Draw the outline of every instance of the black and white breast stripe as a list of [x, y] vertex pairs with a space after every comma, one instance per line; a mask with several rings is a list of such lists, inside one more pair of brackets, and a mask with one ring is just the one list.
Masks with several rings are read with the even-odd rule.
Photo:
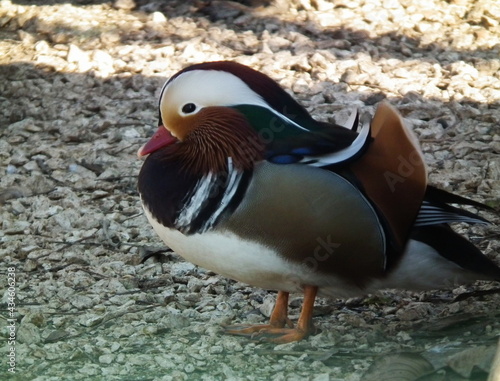
[[228, 158], [228, 172], [216, 174], [212, 172], [204, 176], [198, 181], [185, 201], [174, 222], [174, 227], [184, 233], [202, 233], [214, 227], [222, 215], [230, 206], [233, 211], [241, 199], [239, 196], [246, 188], [247, 180], [244, 172], [235, 168], [231, 158]]
[[211, 172], [201, 177], [185, 170], [185, 168], [180, 160], [165, 160], [165, 151], [168, 147], [151, 153], [143, 164], [138, 179], [138, 188], [144, 208], [161, 224], [166, 227], [176, 229], [185, 234], [200, 233], [212, 229], [223, 219], [226, 214], [235, 210], [242, 200], [252, 176], [252, 171], [242, 171], [235, 167], [230, 157], [227, 162], [227, 171], [216, 173]]

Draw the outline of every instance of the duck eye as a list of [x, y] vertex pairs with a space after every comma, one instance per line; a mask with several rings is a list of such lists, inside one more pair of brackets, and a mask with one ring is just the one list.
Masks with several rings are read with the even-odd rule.
[[195, 111], [196, 109], [196, 105], [193, 103], [186, 103], [182, 108], [182, 112], [186, 114], [189, 114]]

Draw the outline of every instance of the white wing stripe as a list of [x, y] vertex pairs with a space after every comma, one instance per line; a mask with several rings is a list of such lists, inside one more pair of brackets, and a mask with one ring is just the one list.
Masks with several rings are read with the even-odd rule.
[[356, 155], [364, 146], [370, 134], [370, 123], [365, 123], [361, 130], [356, 138], [350, 146], [336, 152], [322, 156], [316, 157], [311, 157], [307, 156], [300, 162], [305, 162], [313, 160], [317, 161], [310, 163], [310, 165], [318, 167], [339, 163], [348, 159]]

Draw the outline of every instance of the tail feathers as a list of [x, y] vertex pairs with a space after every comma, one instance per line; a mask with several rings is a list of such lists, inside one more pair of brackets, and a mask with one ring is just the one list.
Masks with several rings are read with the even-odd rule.
[[494, 211], [492, 207], [476, 201], [460, 196], [453, 194], [430, 185], [428, 185], [425, 194], [424, 199], [432, 203], [441, 204], [454, 204], [467, 205], [474, 206], [478, 208], [483, 209]]
[[414, 226], [417, 227], [432, 225], [445, 224], [462, 222], [469, 223], [489, 224], [489, 221], [471, 212], [445, 204], [438, 205], [425, 201], [424, 200], [418, 214]]
[[472, 223], [489, 224], [488, 220], [474, 213], [449, 205], [450, 203], [464, 205], [468, 205], [483, 209], [494, 210], [493, 208], [473, 200], [468, 199], [439, 189], [428, 185], [421, 208], [415, 222], [415, 227], [419, 227], [433, 225], [446, 224], [460, 222]]
[[428, 245], [438, 252], [441, 256], [463, 268], [476, 274], [478, 280], [493, 280], [500, 281], [500, 267], [487, 257], [476, 247], [466, 239], [451, 229], [449, 226], [441, 224], [429, 226], [417, 227], [412, 231], [411, 239], [422, 242]]

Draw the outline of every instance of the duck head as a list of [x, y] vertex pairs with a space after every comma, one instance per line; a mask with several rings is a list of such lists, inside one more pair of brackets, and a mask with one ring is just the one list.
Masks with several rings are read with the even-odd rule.
[[349, 129], [316, 121], [309, 114], [306, 109], [297, 102], [273, 80], [264, 74], [238, 63], [227, 61], [196, 64], [183, 69], [168, 80], [161, 91], [159, 105], [160, 116], [159, 129], [147, 144], [139, 149], [137, 156], [141, 157], [176, 143], [183, 143], [186, 147], [181, 149], [186, 156], [185, 163], [191, 163], [201, 171], [224, 169], [227, 157], [231, 157], [235, 165], [243, 169], [251, 168], [255, 161], [265, 158], [271, 161], [288, 163], [300, 160], [306, 155], [317, 155], [322, 153], [336, 151], [352, 144], [358, 134]]

